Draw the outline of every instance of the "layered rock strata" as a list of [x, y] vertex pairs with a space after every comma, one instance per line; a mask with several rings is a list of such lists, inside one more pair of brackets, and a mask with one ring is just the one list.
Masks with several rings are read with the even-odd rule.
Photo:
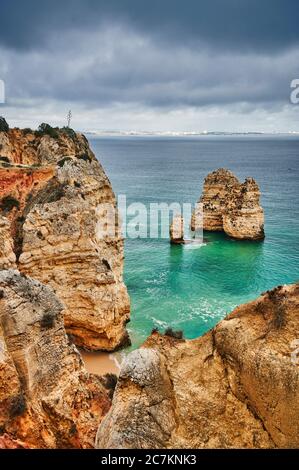
[[[112, 351], [129, 342], [125, 325], [129, 319], [130, 303], [126, 288], [123, 281], [123, 240], [118, 228], [117, 210], [115, 211], [112, 230], [103, 233], [108, 211], [116, 208], [115, 197], [108, 179], [103, 169], [92, 152], [85, 137], [68, 129], [55, 132], [55, 137], [41, 133], [13, 129], [7, 132], [0, 132], [0, 208], [2, 231], [6, 231], [3, 239], [0, 235], [0, 247], [4, 254], [0, 254], [0, 263], [4, 268], [10, 265], [18, 268], [23, 273], [52, 286], [55, 292], [65, 305], [64, 318], [66, 328], [76, 344], [90, 350], [101, 350]], [[2, 241], [8, 239], [8, 220], [12, 242]]]
[[198, 203], [202, 208], [202, 215], [197, 219], [196, 211], [194, 211], [191, 222], [191, 229], [194, 230], [202, 229], [208, 231], [223, 231], [228, 235], [234, 238], [239, 239], [258, 240], [264, 238], [264, 213], [260, 203], [260, 190], [255, 180], [251, 178], [247, 178], [244, 183], [240, 183], [233, 173], [225, 169], [219, 169], [209, 174], [205, 179], [202, 195]]
[[86, 372], [79, 354], [75, 346], [69, 343], [63, 324], [63, 307], [51, 288], [21, 274], [15, 270], [1, 270], [0, 275], [0, 424], [1, 434], [0, 447], [74, 448], [89, 448], [93, 447], [97, 427], [110, 406], [110, 399], [99, 378]]
[[237, 308], [213, 329], [201, 338], [190, 341], [180, 340], [154, 333], [140, 349], [130, 354], [123, 365], [111, 409], [100, 425], [96, 445], [100, 448], [299, 448], [299, 369], [292, 357], [292, 345], [299, 335], [299, 284], [277, 288], [264, 294], [256, 300]]

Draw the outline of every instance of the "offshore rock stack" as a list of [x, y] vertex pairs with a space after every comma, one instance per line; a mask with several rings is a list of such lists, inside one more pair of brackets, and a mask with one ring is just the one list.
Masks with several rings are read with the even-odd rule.
[[170, 226], [170, 240], [171, 244], [180, 244], [184, 243], [184, 220], [182, 216], [178, 215], [174, 216], [174, 217]]
[[202, 196], [197, 203], [202, 204], [203, 215], [198, 221], [194, 210], [191, 221], [191, 230], [197, 230], [200, 228], [207, 231], [223, 231], [233, 238], [243, 240], [260, 240], [264, 239], [264, 213], [260, 203], [260, 191], [258, 186], [253, 178], [247, 178], [244, 183], [240, 183], [234, 174], [228, 170], [224, 169], [219, 169], [209, 174], [205, 179]]

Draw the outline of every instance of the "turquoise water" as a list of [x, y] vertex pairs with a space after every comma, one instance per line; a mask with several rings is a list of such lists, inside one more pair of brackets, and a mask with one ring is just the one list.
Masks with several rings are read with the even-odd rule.
[[138, 346], [148, 335], [155, 326], [161, 329], [171, 326], [176, 329], [182, 329], [187, 338], [194, 338], [202, 334], [212, 327], [236, 306], [257, 296], [262, 292], [279, 284], [290, 283], [299, 280], [299, 194], [298, 187], [299, 165], [299, 137], [207, 137], [194, 138], [118, 137], [91, 138], [91, 145], [104, 167], [111, 181], [116, 194], [126, 194], [128, 202], [141, 202], [148, 205], [153, 202], [196, 202], [201, 192], [204, 177], [211, 171], [220, 167], [231, 169], [241, 180], [250, 175], [257, 180], [262, 192], [262, 204], [265, 210], [265, 223], [266, 238], [264, 242], [236, 242], [221, 234], [204, 234], [209, 242], [203, 246], [170, 246], [169, 241], [162, 239], [126, 239], [125, 278], [132, 301], [132, 313], [129, 328], [134, 347]]

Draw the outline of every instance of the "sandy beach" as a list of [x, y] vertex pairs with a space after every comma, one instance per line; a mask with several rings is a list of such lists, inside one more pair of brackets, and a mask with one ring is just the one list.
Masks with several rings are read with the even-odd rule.
[[118, 375], [120, 370], [120, 362], [121, 358], [116, 356], [118, 354], [113, 354], [101, 352], [97, 353], [80, 350], [80, 352], [88, 372], [100, 375], [104, 375], [108, 373], [112, 373]]

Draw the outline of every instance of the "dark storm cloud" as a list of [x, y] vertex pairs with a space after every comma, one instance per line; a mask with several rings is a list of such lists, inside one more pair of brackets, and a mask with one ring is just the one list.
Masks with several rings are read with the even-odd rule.
[[17, 50], [5, 49], [1, 50], [0, 76], [6, 81], [8, 96], [21, 100], [39, 99], [82, 103], [92, 108], [117, 103], [137, 103], [147, 107], [172, 108], [186, 106], [216, 106], [241, 103], [271, 107], [275, 102], [287, 103], [289, 96], [289, 82], [296, 74], [299, 61], [299, 50], [293, 49], [269, 56], [265, 54], [215, 51], [211, 54], [204, 46], [194, 49], [183, 44], [173, 45], [162, 43], [155, 38], [142, 35], [126, 26], [109, 24], [95, 32], [72, 31], [59, 33], [48, 42], [47, 48], [40, 50]]
[[299, 53], [296, 49], [272, 56], [240, 53], [228, 54], [217, 51], [211, 54], [201, 47], [198, 51], [183, 46], [171, 47], [167, 44], [163, 46], [157, 41], [121, 26], [109, 26], [97, 32], [79, 33], [75, 31], [59, 35], [51, 40], [46, 50], [40, 51], [18, 51], [4, 50], [1, 57], [7, 71], [1, 74], [7, 83], [9, 94], [19, 99], [29, 98], [86, 103], [89, 107], [105, 106], [115, 103], [138, 103], [148, 107], [160, 107], [224, 105], [242, 102], [271, 106], [272, 102], [288, 102], [290, 77], [295, 76], [299, 59]]
[[275, 51], [297, 44], [299, 40], [299, 30], [298, 26], [299, 8], [299, 0], [141, 0], [26, 0], [1, 0], [0, 33], [0, 44], [14, 48], [22, 49], [43, 47], [51, 35], [74, 28], [81, 31], [99, 28], [104, 20], [126, 22], [137, 30], [176, 42], [186, 41], [195, 43], [199, 41], [211, 47], [261, 51]]
[[287, 121], [285, 108], [289, 106], [290, 81], [298, 75], [299, 51], [298, 0], [187, 0], [183, 1], [171, 0], [54, 0], [48, 1], [26, 0], [0, 0], [0, 78], [5, 80], [8, 112], [22, 108], [25, 114], [38, 116], [39, 112], [51, 113], [54, 123], [64, 108], [75, 107], [82, 110], [82, 123], [104, 109], [113, 114], [112, 127], [117, 122], [116, 117], [120, 108], [126, 122], [135, 123], [135, 111], [137, 127], [143, 121], [151, 126], [151, 119], [158, 123], [169, 112], [176, 126], [176, 112], [182, 122], [189, 115], [188, 127], [197, 114], [209, 116], [213, 121], [222, 115], [225, 126], [228, 116], [233, 116], [230, 122], [238, 124], [238, 116], [257, 112], [270, 122], [278, 117], [280, 108]]

